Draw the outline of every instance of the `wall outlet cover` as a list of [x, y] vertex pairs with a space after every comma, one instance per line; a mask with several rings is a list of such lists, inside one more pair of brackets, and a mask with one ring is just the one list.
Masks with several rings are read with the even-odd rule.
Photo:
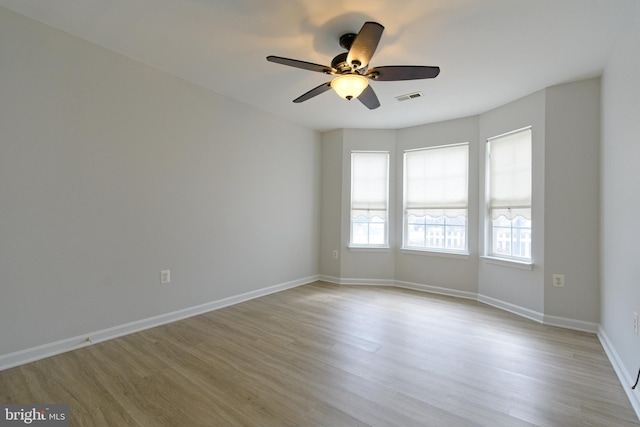
[[565, 278], [564, 274], [553, 274], [552, 277], [553, 286], [556, 287], [564, 287], [565, 285]]
[[170, 283], [170, 270], [161, 270], [160, 273], [160, 283], [162, 284], [166, 284]]

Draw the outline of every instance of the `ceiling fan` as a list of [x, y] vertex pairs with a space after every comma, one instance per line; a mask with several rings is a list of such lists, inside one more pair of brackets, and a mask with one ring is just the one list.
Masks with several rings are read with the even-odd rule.
[[267, 56], [268, 61], [307, 70], [314, 71], [336, 76], [329, 82], [324, 83], [314, 88], [292, 101], [300, 103], [321, 94], [330, 89], [334, 89], [337, 94], [343, 98], [349, 100], [356, 98], [371, 110], [378, 108], [380, 103], [374, 91], [369, 84], [368, 80], [381, 81], [392, 81], [411, 80], [435, 78], [440, 73], [440, 68], [435, 66], [384, 66], [368, 69], [369, 62], [378, 45], [384, 28], [381, 24], [374, 22], [365, 22], [358, 34], [350, 33], [342, 35], [339, 39], [340, 46], [348, 50], [334, 57], [330, 66], [328, 66], [276, 56]]

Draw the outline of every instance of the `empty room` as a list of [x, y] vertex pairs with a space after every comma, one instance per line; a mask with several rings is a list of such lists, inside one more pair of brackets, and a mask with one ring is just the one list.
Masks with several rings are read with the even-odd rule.
[[0, 0], [0, 425], [123, 426], [640, 426], [640, 262], [636, 259], [640, 229], [632, 220], [640, 202], [640, 137], [640, 3], [636, 0], [411, 0], [407, 1], [217, 0]]

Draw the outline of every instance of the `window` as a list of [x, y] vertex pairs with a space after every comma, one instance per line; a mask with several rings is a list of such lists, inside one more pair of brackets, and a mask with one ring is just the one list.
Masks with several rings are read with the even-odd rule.
[[468, 143], [405, 151], [404, 157], [404, 248], [409, 249], [462, 252], [467, 252], [468, 181]]
[[532, 132], [530, 127], [489, 139], [487, 143], [488, 167], [488, 201], [489, 255], [504, 258], [531, 260], [531, 238], [532, 162]]
[[362, 247], [388, 247], [388, 184], [389, 152], [351, 152], [351, 246]]

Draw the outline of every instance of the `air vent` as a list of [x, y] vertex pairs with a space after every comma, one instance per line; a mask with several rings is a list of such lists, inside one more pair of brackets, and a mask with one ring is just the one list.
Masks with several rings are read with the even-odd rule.
[[415, 92], [409, 94], [398, 96], [397, 95], [396, 100], [401, 101], [405, 101], [421, 97], [424, 95], [420, 92]]

